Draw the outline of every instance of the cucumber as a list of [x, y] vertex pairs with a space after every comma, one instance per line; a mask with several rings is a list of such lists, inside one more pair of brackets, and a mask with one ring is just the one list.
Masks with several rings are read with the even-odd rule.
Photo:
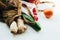
[[40, 32], [41, 28], [38, 22], [34, 22], [36, 23], [30, 25], [34, 30], [38, 32], [39, 30]]
[[24, 13], [22, 13], [22, 16], [26, 18], [24, 19], [26, 19], [30, 22], [33, 22], [31, 23], [26, 23], [29, 25], [36, 31], [39, 32], [37, 31], [41, 30], [41, 28], [38, 22], [34, 21], [34, 19], [30, 16]]
[[30, 22], [34, 22], [34, 19], [30, 16], [22, 12], [22, 16]]

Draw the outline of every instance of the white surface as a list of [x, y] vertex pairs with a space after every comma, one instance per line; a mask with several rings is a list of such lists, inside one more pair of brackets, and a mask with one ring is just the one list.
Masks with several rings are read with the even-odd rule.
[[22, 34], [16, 35], [11, 34], [9, 29], [6, 24], [0, 22], [0, 40], [60, 40], [60, 0], [53, 0], [51, 1], [55, 2], [54, 15], [51, 19], [46, 19], [43, 14], [39, 14], [39, 16], [40, 20], [39, 20], [42, 30], [39, 32], [34, 31], [31, 27], [27, 26], [28, 28], [26, 32]]

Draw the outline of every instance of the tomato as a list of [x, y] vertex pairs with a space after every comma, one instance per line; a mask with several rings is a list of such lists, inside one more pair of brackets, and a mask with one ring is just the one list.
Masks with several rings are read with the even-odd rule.
[[37, 21], [38, 21], [38, 19], [37, 15], [34, 15], [34, 20]]
[[52, 17], [53, 13], [54, 12], [50, 9], [45, 9], [44, 12], [45, 17], [48, 18], [48, 19]]
[[34, 7], [32, 11], [34, 15], [37, 15], [36, 10]]
[[36, 12], [36, 10], [37, 9], [33, 8], [33, 12]]
[[35, 1], [33, 0], [27, 0], [31, 3], [33, 3]]
[[40, 3], [40, 0], [27, 0], [31, 3], [37, 4], [36, 5]]
[[33, 8], [32, 13], [33, 11], [34, 20], [37, 21], [38, 21], [37, 13], [35, 8]]

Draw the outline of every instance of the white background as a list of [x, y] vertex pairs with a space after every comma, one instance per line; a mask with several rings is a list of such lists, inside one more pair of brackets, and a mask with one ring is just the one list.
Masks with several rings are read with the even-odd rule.
[[41, 26], [42, 30], [39, 32], [34, 31], [31, 27], [27, 26], [28, 28], [26, 32], [22, 34], [16, 35], [12, 35], [14, 34], [10, 33], [10, 31], [6, 24], [0, 22], [0, 40], [60, 40], [60, 0], [47, 0], [49, 1], [53, 1], [55, 4], [54, 10], [53, 8], [54, 13], [53, 17], [50, 19], [46, 19], [44, 15], [43, 14], [39, 14], [39, 20], [40, 18], [39, 22]]

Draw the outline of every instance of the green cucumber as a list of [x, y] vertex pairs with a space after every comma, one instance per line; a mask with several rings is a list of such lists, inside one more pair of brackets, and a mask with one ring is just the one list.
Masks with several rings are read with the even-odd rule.
[[39, 30], [40, 32], [41, 28], [38, 22], [34, 22], [36, 23], [30, 25], [34, 30], [38, 32]]
[[24, 13], [22, 13], [22, 16], [30, 22], [34, 22], [34, 19], [30, 16]]
[[26, 18], [24, 19], [26, 19], [30, 22], [33, 22], [31, 23], [26, 23], [29, 25], [36, 31], [39, 32], [37, 31], [41, 30], [41, 28], [38, 22], [34, 21], [34, 19], [30, 16], [24, 13], [22, 13], [22, 16]]

